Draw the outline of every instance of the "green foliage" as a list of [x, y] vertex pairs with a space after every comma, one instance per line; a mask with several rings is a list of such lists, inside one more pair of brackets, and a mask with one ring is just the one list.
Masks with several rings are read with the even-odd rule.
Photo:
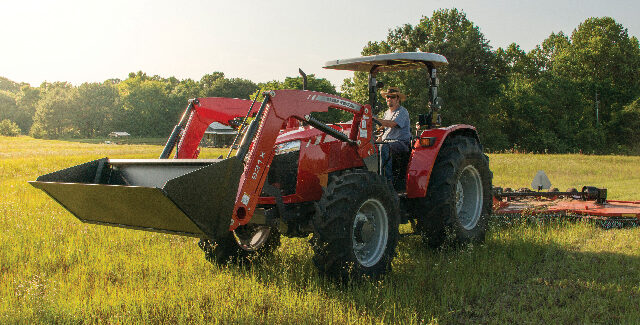
[[[637, 38], [628, 36], [627, 31], [623, 26], [610, 17], [591, 18], [581, 23], [571, 36], [571, 46], [567, 47], [560, 55], [554, 69], [558, 74], [566, 76], [574, 82], [584, 98], [590, 105], [594, 115], [597, 104], [599, 124], [594, 123], [594, 127], [604, 129], [605, 143], [608, 148], [626, 144], [625, 132], [619, 129], [619, 120], [623, 114], [623, 108], [640, 95], [640, 47]], [[596, 104], [596, 93], [599, 99]], [[607, 148], [598, 148], [605, 151]]]
[[175, 97], [185, 105], [186, 105], [187, 100], [200, 97], [204, 97], [201, 95], [202, 91], [199, 83], [191, 79], [182, 80], [173, 88], [172, 93]]
[[586, 106], [580, 94], [571, 81], [565, 78], [544, 73], [540, 77], [532, 79], [520, 74], [514, 74], [509, 77], [508, 83], [503, 86], [501, 94], [494, 103], [499, 123], [502, 127], [502, 133], [506, 135], [509, 143], [529, 151], [540, 152], [573, 152], [598, 147], [598, 142], [594, 143], [593, 137], [585, 137], [585, 131], [591, 130], [592, 116], [581, 109]]
[[17, 111], [16, 99], [14, 94], [10, 92], [0, 90], [0, 120], [5, 119], [15, 119], [15, 115]]
[[519, 75], [523, 75], [529, 78], [534, 78], [539, 75], [540, 69], [539, 71], [540, 64], [533, 55], [528, 55], [525, 51], [521, 50], [519, 44], [511, 43], [506, 50], [499, 48], [496, 51], [496, 63], [497, 75], [500, 76], [503, 81], [505, 77], [516, 74]]
[[8, 92], [15, 93], [19, 91], [22, 85], [22, 84], [17, 83], [4, 77], [0, 77], [0, 91], [6, 91]]
[[226, 78], [223, 72], [213, 72], [202, 77], [199, 84], [201, 89], [201, 93], [203, 97], [221, 97], [234, 98], [249, 99], [258, 89], [258, 85], [249, 80], [238, 78]]
[[[275, 80], [264, 83], [259, 84], [260, 88], [266, 91], [267, 90], [293, 89], [302, 90], [303, 88], [303, 78], [299, 76], [297, 77], [286, 77], [284, 81], [279, 81]], [[314, 91], [323, 92], [336, 95], [338, 94], [335, 87], [327, 80], [323, 78], [316, 78], [314, 74], [307, 75], [307, 90]]]
[[579, 26], [571, 36], [572, 46], [568, 47], [557, 66], [559, 71], [587, 84], [583, 90], [586, 96], [591, 98], [596, 91], [602, 92], [601, 100], [604, 114], [606, 115], [607, 102], [624, 102], [633, 99], [640, 87], [640, 77], [637, 72], [640, 68], [640, 48], [636, 37], [629, 38], [626, 29], [609, 17], [588, 19]]
[[559, 54], [571, 46], [571, 43], [568, 36], [567, 36], [562, 32], [556, 33], [552, 33], [548, 38], [543, 41], [542, 45], [539, 45], [528, 54], [532, 59], [541, 71], [545, 71], [551, 69], [554, 65]]
[[20, 135], [21, 131], [21, 130], [17, 124], [11, 120], [5, 119], [0, 122], [0, 135], [5, 136], [10, 136], [12, 137]]
[[204, 90], [204, 95], [207, 97], [223, 97], [234, 98], [249, 99], [259, 89], [256, 84], [249, 80], [238, 78], [232, 78], [230, 79], [224, 78], [218, 80], [212, 87]]
[[70, 137], [79, 136], [78, 131], [73, 125], [73, 121], [79, 109], [78, 100], [78, 90], [68, 83], [60, 82], [47, 84], [40, 87], [45, 89], [42, 98], [37, 102], [36, 111], [34, 117], [34, 122], [30, 130], [30, 135], [39, 138], [47, 138]]
[[79, 95], [78, 100], [79, 108], [77, 113], [74, 117], [74, 124], [78, 129], [81, 137], [88, 138], [107, 134], [107, 127], [115, 123], [115, 114], [120, 108], [120, 98], [117, 87], [110, 83], [84, 83], [78, 87], [78, 91]]
[[23, 85], [20, 89], [16, 96], [16, 102], [18, 109], [19, 113], [16, 118], [16, 122], [20, 126], [22, 130], [29, 130], [33, 124], [33, 120], [36, 110], [36, 106], [39, 100], [40, 100], [41, 92], [40, 88], [34, 88], [29, 85]]
[[225, 77], [224, 73], [216, 71], [217, 72], [209, 73], [211, 74], [206, 74], [202, 77], [200, 81], [200, 85], [205, 92], [209, 91], [209, 90], [214, 88], [217, 82], [225, 78]]
[[0, 120], [8, 119], [16, 123], [21, 130], [29, 130], [33, 121], [33, 116], [35, 112], [35, 102], [29, 102], [30, 97], [33, 97], [32, 88], [27, 85], [19, 85], [14, 83], [12, 84], [19, 88], [11, 88], [15, 92], [11, 92], [6, 90], [0, 90]]
[[624, 107], [624, 109], [614, 112], [610, 123], [610, 127], [615, 130], [616, 134], [620, 137], [617, 142], [620, 144], [619, 152], [628, 153], [640, 155], [640, 96], [635, 101]]
[[[540, 46], [528, 53], [524, 53], [513, 43], [506, 51], [499, 48], [496, 52], [503, 82], [501, 93], [494, 102], [495, 108], [502, 121], [500, 125], [509, 142], [529, 151], [574, 152], [579, 150], [589, 152], [628, 152], [633, 139], [638, 137], [638, 129], [633, 127], [634, 114], [623, 110], [626, 105], [640, 94], [640, 77], [637, 72], [640, 68], [640, 51], [636, 37], [629, 38], [625, 29], [610, 17], [588, 19], [577, 27], [569, 39], [564, 33], [552, 34]], [[596, 117], [596, 104], [599, 112]]]
[[163, 82], [159, 80], [155, 80], [141, 75], [136, 75], [125, 80], [118, 84], [118, 89], [122, 103], [120, 110], [116, 112], [118, 122], [113, 126], [120, 131], [125, 131], [136, 136], [154, 136], [165, 135], [170, 132], [175, 120], [167, 117], [178, 115], [177, 111], [180, 107], [169, 107], [170, 102], [170, 95], [167, 91]]
[[16, 92], [12, 92], [0, 90], [0, 119], [8, 119], [14, 121], [23, 130], [29, 130], [33, 121], [33, 117], [35, 113], [35, 105], [39, 99], [39, 91], [27, 85], [23, 85]]

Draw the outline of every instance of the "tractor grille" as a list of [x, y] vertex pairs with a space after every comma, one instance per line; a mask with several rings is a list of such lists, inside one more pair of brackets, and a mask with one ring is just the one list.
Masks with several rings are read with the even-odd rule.
[[300, 150], [274, 156], [268, 175], [267, 180], [268, 183], [280, 189], [283, 196], [293, 194], [295, 193], [296, 189], [299, 156]]

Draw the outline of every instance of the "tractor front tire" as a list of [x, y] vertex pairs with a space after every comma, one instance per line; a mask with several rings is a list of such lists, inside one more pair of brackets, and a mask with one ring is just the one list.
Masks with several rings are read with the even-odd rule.
[[492, 210], [492, 174], [489, 168], [488, 157], [483, 154], [481, 145], [476, 139], [465, 136], [453, 136], [446, 139], [440, 150], [431, 174], [426, 197], [418, 201], [417, 208], [414, 212], [417, 216], [416, 230], [421, 234], [425, 244], [433, 248], [439, 247], [444, 244], [455, 246], [484, 241], [488, 225], [488, 219]]
[[236, 230], [229, 232], [223, 237], [215, 241], [207, 239], [201, 239], [198, 245], [205, 253], [205, 257], [214, 264], [223, 265], [230, 262], [233, 263], [242, 264], [255, 261], [261, 258], [272, 255], [280, 244], [280, 233], [277, 228], [258, 225], [246, 225], [239, 226]]
[[316, 205], [317, 211], [313, 220], [314, 232], [311, 240], [314, 252], [313, 261], [317, 268], [325, 275], [345, 281], [352, 279], [356, 280], [366, 277], [377, 277], [389, 271], [394, 257], [399, 235], [399, 205], [397, 195], [388, 183], [380, 175], [362, 170], [345, 171], [339, 175], [332, 175], [320, 201]]

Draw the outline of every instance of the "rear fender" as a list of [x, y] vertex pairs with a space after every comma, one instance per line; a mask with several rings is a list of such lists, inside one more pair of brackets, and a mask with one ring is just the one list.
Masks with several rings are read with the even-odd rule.
[[423, 131], [420, 137], [436, 137], [436, 143], [430, 147], [421, 147], [418, 139], [414, 144], [411, 156], [407, 170], [407, 197], [412, 198], [425, 197], [427, 192], [430, 176], [437, 157], [441, 147], [445, 139], [450, 136], [462, 134], [478, 139], [477, 131], [473, 126], [461, 124], [459, 125], [453, 125], [445, 128], [431, 129]]

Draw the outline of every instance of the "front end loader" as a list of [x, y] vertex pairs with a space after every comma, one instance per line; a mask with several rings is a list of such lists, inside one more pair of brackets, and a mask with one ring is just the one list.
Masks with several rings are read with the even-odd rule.
[[[268, 91], [260, 108], [255, 111], [256, 118], [248, 127], [236, 155], [226, 159], [197, 159], [199, 144], [207, 127], [214, 122], [229, 124], [233, 119], [244, 115], [240, 109], [250, 105], [249, 101], [237, 99], [217, 98], [204, 98], [192, 100], [184, 116], [189, 116], [184, 128], [179, 126], [181, 136], [177, 146], [176, 159], [100, 159], [38, 177], [30, 184], [44, 191], [82, 221], [138, 229], [212, 238], [219, 238], [240, 226], [248, 224], [254, 213], [275, 153], [274, 146], [281, 129], [293, 118], [318, 127], [329, 135], [346, 143], [360, 159], [369, 161], [376, 151], [370, 140], [372, 132], [371, 121], [371, 110], [353, 102], [323, 93], [289, 90]], [[330, 107], [354, 113], [352, 129], [359, 131], [347, 135], [315, 120], [309, 113], [326, 111]], [[170, 138], [168, 142], [169, 148], [175, 140]], [[173, 149], [165, 148], [165, 154]]]

